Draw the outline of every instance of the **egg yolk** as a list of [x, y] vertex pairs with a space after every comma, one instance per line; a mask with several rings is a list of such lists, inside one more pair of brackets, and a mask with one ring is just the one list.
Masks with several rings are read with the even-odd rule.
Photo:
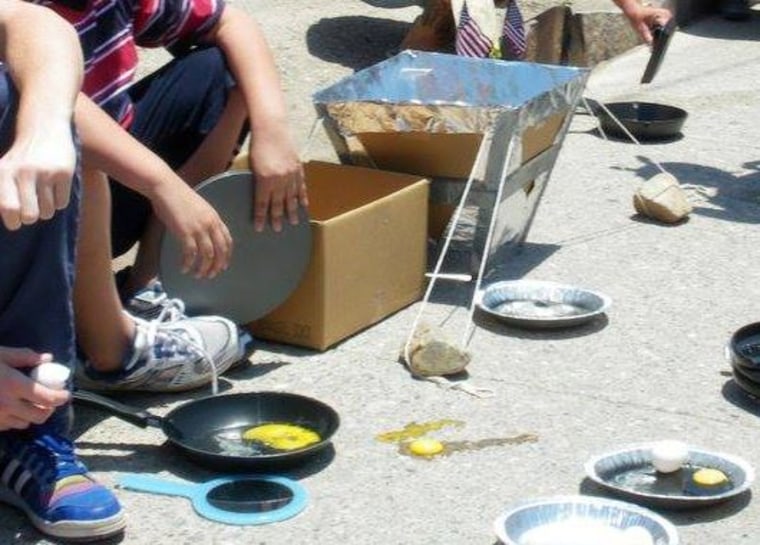
[[728, 480], [727, 476], [721, 471], [717, 469], [707, 468], [703, 468], [695, 472], [692, 477], [695, 483], [701, 486], [717, 486], [725, 484]]
[[409, 451], [416, 456], [433, 456], [441, 453], [444, 449], [443, 444], [437, 440], [429, 438], [422, 438], [412, 441], [409, 445]]
[[271, 448], [282, 450], [293, 450], [305, 447], [320, 441], [320, 437], [316, 432], [299, 426], [288, 424], [279, 424], [271, 423], [249, 428], [242, 435], [242, 439], [248, 441], [257, 441]]

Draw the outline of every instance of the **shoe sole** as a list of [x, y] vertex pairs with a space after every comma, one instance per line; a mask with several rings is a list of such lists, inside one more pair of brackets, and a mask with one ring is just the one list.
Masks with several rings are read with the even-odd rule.
[[124, 531], [127, 524], [123, 512], [111, 517], [94, 522], [68, 521], [51, 522], [41, 518], [28, 507], [18, 496], [3, 485], [0, 489], [0, 502], [13, 506], [24, 513], [36, 529], [45, 535], [59, 539], [81, 542], [97, 541], [114, 536]]

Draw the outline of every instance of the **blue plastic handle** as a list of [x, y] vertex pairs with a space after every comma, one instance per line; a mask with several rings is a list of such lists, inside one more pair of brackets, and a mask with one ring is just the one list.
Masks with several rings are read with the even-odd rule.
[[[282, 521], [297, 515], [306, 507], [308, 495], [304, 487], [296, 481], [279, 476], [257, 474], [253, 475], [234, 475], [222, 477], [203, 483], [192, 483], [136, 474], [123, 474], [115, 480], [118, 487], [137, 491], [189, 498], [196, 512], [207, 519], [231, 525], [258, 525]], [[243, 513], [221, 509], [208, 501], [208, 494], [218, 486], [248, 480], [279, 484], [288, 489], [292, 496], [287, 503], [276, 509], [259, 512]]]
[[117, 485], [122, 488], [138, 491], [152, 493], [174, 496], [181, 496], [193, 499], [198, 490], [199, 485], [179, 481], [169, 480], [137, 474], [125, 474], [117, 478]]

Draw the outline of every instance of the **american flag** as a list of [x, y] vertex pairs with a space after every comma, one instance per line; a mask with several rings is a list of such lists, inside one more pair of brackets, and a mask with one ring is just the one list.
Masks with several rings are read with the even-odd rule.
[[457, 55], [472, 57], [488, 57], [493, 49], [493, 42], [481, 29], [477, 22], [469, 15], [466, 2], [464, 2], [460, 16], [459, 24], [456, 33], [455, 47]]
[[[516, 0], [510, 0], [506, 11], [502, 33], [502, 48], [509, 53], [508, 58], [519, 59], [523, 57], [526, 51], [526, 40], [523, 19]], [[508, 56], [504, 55], [505, 59]]]

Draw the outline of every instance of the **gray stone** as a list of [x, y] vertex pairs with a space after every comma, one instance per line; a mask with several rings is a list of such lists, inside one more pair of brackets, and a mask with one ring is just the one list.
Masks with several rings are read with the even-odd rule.
[[527, 59], [533, 62], [553, 64], [560, 64], [564, 57], [564, 38], [567, 19], [570, 13], [570, 8], [563, 6], [554, 6], [538, 14], [527, 28], [528, 44], [526, 55]]
[[625, 52], [643, 43], [641, 39], [631, 26], [625, 16], [620, 12], [601, 11], [593, 12], [574, 12], [570, 24], [570, 37], [567, 56], [570, 65], [591, 67]]

